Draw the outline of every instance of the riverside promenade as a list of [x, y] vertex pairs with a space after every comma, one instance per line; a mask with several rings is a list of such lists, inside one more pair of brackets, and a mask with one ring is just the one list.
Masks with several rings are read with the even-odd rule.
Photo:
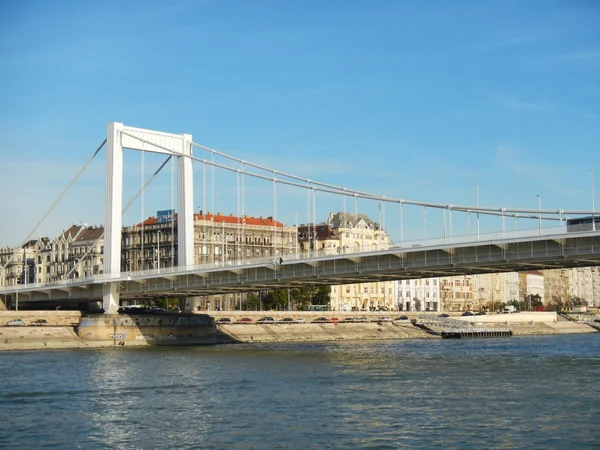
[[[265, 312], [229, 311], [207, 312], [215, 321], [226, 316], [232, 324], [210, 324], [202, 328], [203, 344], [278, 342], [316, 342], [374, 340], [422, 339], [437, 339], [441, 337], [416, 326], [411, 322], [419, 317], [418, 313], [386, 312]], [[155, 342], [143, 329], [142, 319], [155, 322], [180, 316], [176, 314], [132, 316], [124, 314], [114, 317], [113, 321], [120, 320], [119, 328], [104, 330], [105, 337], [89, 338], [89, 331], [83, 331], [79, 324], [84, 324], [91, 318], [76, 311], [0, 311], [0, 351], [7, 350], [123, 347], [159, 345], [186, 345], [185, 341], [177, 342], [177, 336], [170, 330], [172, 342]], [[553, 313], [519, 313], [464, 317], [454, 314], [453, 319], [462, 320], [478, 327], [492, 327], [505, 326], [511, 328], [514, 336], [594, 333], [599, 331], [588, 324], [567, 320]], [[272, 317], [277, 321], [287, 317], [304, 319], [305, 323], [292, 323], [256, 324], [261, 317]], [[380, 317], [398, 318], [405, 315], [409, 320], [394, 320], [390, 322], [377, 322]], [[9, 320], [22, 319], [26, 326], [6, 326]], [[350, 317], [365, 317], [369, 322], [343, 322]], [[318, 317], [324, 317], [332, 321], [324, 323], [311, 323]], [[32, 326], [33, 321], [43, 319], [48, 323], [41, 326]], [[242, 318], [251, 319], [251, 323], [235, 323]], [[97, 318], [108, 320], [100, 314]], [[151, 324], [156, 331], [156, 323]], [[430, 314], [434, 319], [437, 314]]]

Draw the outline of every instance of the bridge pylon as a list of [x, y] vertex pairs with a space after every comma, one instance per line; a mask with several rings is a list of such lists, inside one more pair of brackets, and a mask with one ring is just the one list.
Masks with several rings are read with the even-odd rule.
[[[107, 128], [105, 208], [104, 274], [114, 277], [120, 276], [121, 270], [122, 193], [123, 189], [123, 150], [125, 149], [172, 155], [178, 159], [177, 170], [178, 192], [177, 204], [178, 250], [178, 266], [191, 266], [194, 262], [193, 176], [192, 157], [192, 136], [188, 134], [173, 134], [125, 126], [117, 122], [109, 122]], [[103, 288], [103, 307], [106, 314], [116, 314], [119, 304], [119, 288], [117, 283], [107, 283]]]

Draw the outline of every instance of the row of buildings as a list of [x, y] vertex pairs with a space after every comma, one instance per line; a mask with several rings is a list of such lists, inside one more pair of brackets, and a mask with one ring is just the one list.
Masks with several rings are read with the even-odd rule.
[[[584, 268], [458, 276], [330, 286], [331, 307], [335, 310], [375, 309], [413, 311], [496, 310], [503, 304], [535, 296], [544, 304], [586, 304], [590, 306], [600, 306], [600, 269], [593, 267]], [[392, 244], [386, 232], [366, 215], [341, 212], [331, 213], [324, 223], [295, 226], [288, 226], [271, 218], [217, 214], [200, 212], [194, 215], [194, 264], [201, 264], [243, 259], [305, 254], [316, 251], [326, 254], [339, 254], [347, 251], [387, 249]], [[103, 273], [103, 227], [74, 225], [53, 239], [46, 237], [30, 241], [21, 247], [0, 249], [0, 285], [10, 285], [49, 282], [62, 279], [94, 276]], [[126, 272], [169, 267], [177, 263], [177, 217], [173, 210], [161, 211], [139, 224], [122, 228], [122, 271]], [[199, 300], [200, 304], [210, 301], [213, 306], [229, 309], [239, 304], [239, 296], [229, 294]]]

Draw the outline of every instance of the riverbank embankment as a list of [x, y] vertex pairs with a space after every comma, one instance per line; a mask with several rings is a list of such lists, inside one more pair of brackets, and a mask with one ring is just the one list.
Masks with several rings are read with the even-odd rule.
[[[370, 340], [435, 339], [441, 336], [413, 325], [419, 314], [394, 314], [392, 322], [378, 320], [384, 313], [363, 312], [359, 313], [289, 313], [224, 311], [202, 314], [203, 320], [197, 314], [119, 315], [111, 316], [99, 315], [87, 316], [75, 311], [0, 311], [0, 350], [11, 350], [122, 347], [158, 345], [190, 345], [231, 343], [318, 342]], [[509, 327], [515, 336], [594, 333], [599, 331], [588, 324], [567, 320], [553, 313], [521, 313], [517, 314], [463, 317], [456, 315], [452, 319], [461, 319], [477, 327]], [[304, 323], [255, 323], [264, 316], [273, 317], [276, 322], [288, 317], [304, 320]], [[210, 317], [215, 320], [227, 317], [231, 320], [230, 324], [211, 323]], [[17, 319], [23, 320], [24, 326], [5, 326], [8, 322]], [[349, 317], [367, 318], [367, 322], [344, 322]], [[332, 321], [323, 323], [313, 323], [320, 316]], [[34, 325], [36, 320], [46, 320], [44, 325]], [[244, 318], [250, 319], [250, 323], [235, 323]]]

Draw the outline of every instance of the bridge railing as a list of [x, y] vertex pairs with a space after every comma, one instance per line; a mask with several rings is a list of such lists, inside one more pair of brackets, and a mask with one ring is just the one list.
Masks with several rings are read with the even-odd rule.
[[[300, 253], [292, 253], [274, 257], [272, 256], [248, 259], [220, 261], [188, 266], [177, 266], [131, 272], [123, 272], [119, 275], [101, 274], [85, 277], [15, 286], [3, 286], [4, 293], [13, 293], [17, 291], [23, 291], [40, 290], [45, 288], [66, 287], [92, 283], [125, 281], [133, 279], [176, 276], [195, 272], [204, 271], [242, 268], [271, 266], [275, 269], [280, 265], [290, 262], [294, 263], [309, 262], [324, 258], [338, 256], [342, 258], [351, 255], [384, 253], [393, 250], [408, 251], [413, 250], [418, 251], [431, 247], [439, 247], [445, 245], [457, 245], [480, 242], [487, 242], [500, 243], [505, 240], [512, 241], [541, 236], [563, 235], [567, 233], [566, 226], [531, 229], [465, 235], [407, 241], [392, 244], [384, 243], [368, 246], [337, 248], [328, 248]], [[575, 236], [580, 233], [568, 233]]]

